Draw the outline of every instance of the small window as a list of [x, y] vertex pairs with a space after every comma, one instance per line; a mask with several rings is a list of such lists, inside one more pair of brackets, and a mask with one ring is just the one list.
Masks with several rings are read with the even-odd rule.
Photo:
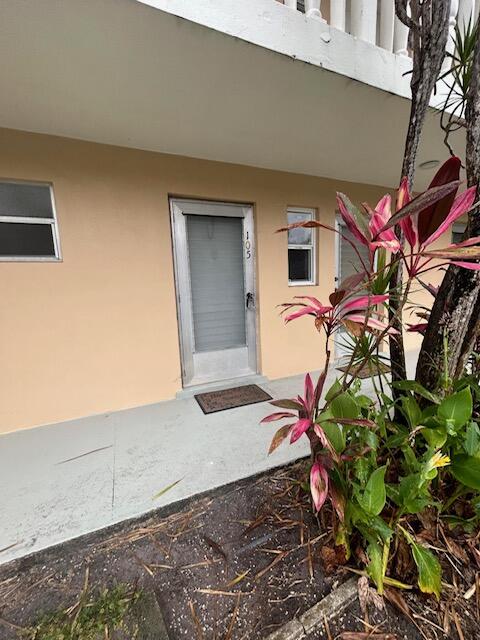
[[463, 240], [463, 236], [466, 228], [466, 225], [462, 223], [455, 223], [452, 228], [452, 233], [451, 240], [453, 244], [457, 244], [461, 242]]
[[60, 251], [52, 188], [50, 184], [29, 183], [10, 181], [0, 181], [0, 260], [5, 261], [50, 260], [60, 260]]
[[[316, 280], [315, 259], [316, 242], [314, 228], [299, 228], [288, 230], [288, 276], [290, 285], [314, 285]], [[288, 220], [288, 224], [303, 222], [315, 219], [315, 213], [313, 209], [305, 209], [289, 208], [287, 214]]]

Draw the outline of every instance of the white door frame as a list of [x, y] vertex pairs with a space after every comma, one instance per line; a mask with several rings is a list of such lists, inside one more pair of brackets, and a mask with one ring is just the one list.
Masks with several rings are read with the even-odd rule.
[[[204, 354], [195, 355], [191, 289], [188, 246], [185, 215], [193, 215], [243, 218], [243, 251], [246, 327], [247, 357], [241, 370], [232, 374], [226, 366], [224, 379], [254, 374], [258, 372], [257, 359], [257, 344], [255, 254], [253, 215], [253, 207], [250, 205], [176, 198], [170, 198], [170, 204], [177, 303], [177, 312], [182, 370], [182, 381], [184, 387], [197, 385], [220, 380], [222, 377], [212, 377], [203, 371]], [[217, 359], [220, 367], [222, 358], [226, 359], [226, 365], [234, 359], [236, 348], [208, 352], [211, 361]], [[247, 305], [247, 293], [254, 297], [249, 297]]]

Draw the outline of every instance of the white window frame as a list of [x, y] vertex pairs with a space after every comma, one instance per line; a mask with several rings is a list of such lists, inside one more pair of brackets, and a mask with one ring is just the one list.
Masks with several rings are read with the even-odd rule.
[[[317, 238], [316, 227], [311, 227], [312, 237], [312, 243], [308, 245], [292, 244], [288, 243], [288, 231], [287, 234], [287, 269], [288, 267], [288, 250], [293, 249], [299, 249], [308, 250], [310, 253], [310, 266], [311, 280], [291, 280], [288, 276], [288, 286], [316, 286], [317, 282]], [[304, 207], [287, 207], [287, 224], [288, 222], [288, 214], [293, 213], [293, 214], [300, 213], [310, 215], [312, 221], [316, 221], [316, 209]]]
[[2, 223], [36, 224], [49, 225], [52, 229], [52, 236], [55, 255], [49, 256], [5, 256], [0, 254], [0, 262], [57, 262], [62, 261], [62, 257], [58, 225], [56, 208], [53, 188], [53, 184], [48, 182], [30, 181], [7, 178], [0, 178], [0, 183], [38, 186], [49, 187], [53, 218], [44, 218], [25, 216], [0, 216], [0, 233]]

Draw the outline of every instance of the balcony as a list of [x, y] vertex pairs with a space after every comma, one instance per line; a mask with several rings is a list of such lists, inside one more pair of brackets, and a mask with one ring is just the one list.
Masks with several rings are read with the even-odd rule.
[[[409, 109], [411, 60], [406, 54], [406, 33], [390, 13], [389, 28], [382, 8], [394, 2], [358, 0], [323, 2], [320, 7], [306, 1], [306, 13], [273, 0], [89, 0], [83, 3], [76, 0], [26, 0], [0, 3], [0, 22], [3, 27], [0, 108], [0, 126], [128, 147], [364, 183], [392, 186], [398, 183]], [[419, 160], [442, 159], [447, 153], [434, 111], [427, 118]], [[418, 172], [418, 188], [428, 185], [432, 172]], [[455, 150], [462, 154], [463, 139], [457, 135]], [[357, 13], [346, 11], [352, 5]]]
[[[137, 0], [143, 3], [241, 39], [351, 78], [404, 97], [410, 97], [409, 74], [411, 63], [408, 39], [408, 29], [395, 15], [394, 0], [241, 0], [203, 0], [197, 3], [186, 0]], [[451, 0], [450, 33], [453, 37], [456, 24], [464, 25], [471, 16], [477, 16], [480, 9], [480, 0]], [[450, 37], [448, 47], [452, 48], [452, 41]]]

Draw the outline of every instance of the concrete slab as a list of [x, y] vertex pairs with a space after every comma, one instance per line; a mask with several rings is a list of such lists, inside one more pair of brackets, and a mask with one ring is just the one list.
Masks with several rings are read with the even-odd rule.
[[[259, 425], [259, 421], [271, 410], [265, 402], [205, 416], [193, 397], [188, 397], [151, 405], [8, 434], [0, 437], [0, 502], [1, 506], [0, 559], [2, 563], [193, 495], [292, 461], [308, 454], [308, 443], [302, 439], [292, 446], [282, 446], [271, 456], [266, 456], [276, 425]], [[274, 398], [296, 396], [303, 388], [303, 375], [261, 384]], [[181, 481], [156, 501], [152, 496], [176, 480]], [[332, 368], [325, 388], [332, 383], [338, 372]], [[371, 385], [368, 380], [363, 382], [365, 393], [371, 392]]]

